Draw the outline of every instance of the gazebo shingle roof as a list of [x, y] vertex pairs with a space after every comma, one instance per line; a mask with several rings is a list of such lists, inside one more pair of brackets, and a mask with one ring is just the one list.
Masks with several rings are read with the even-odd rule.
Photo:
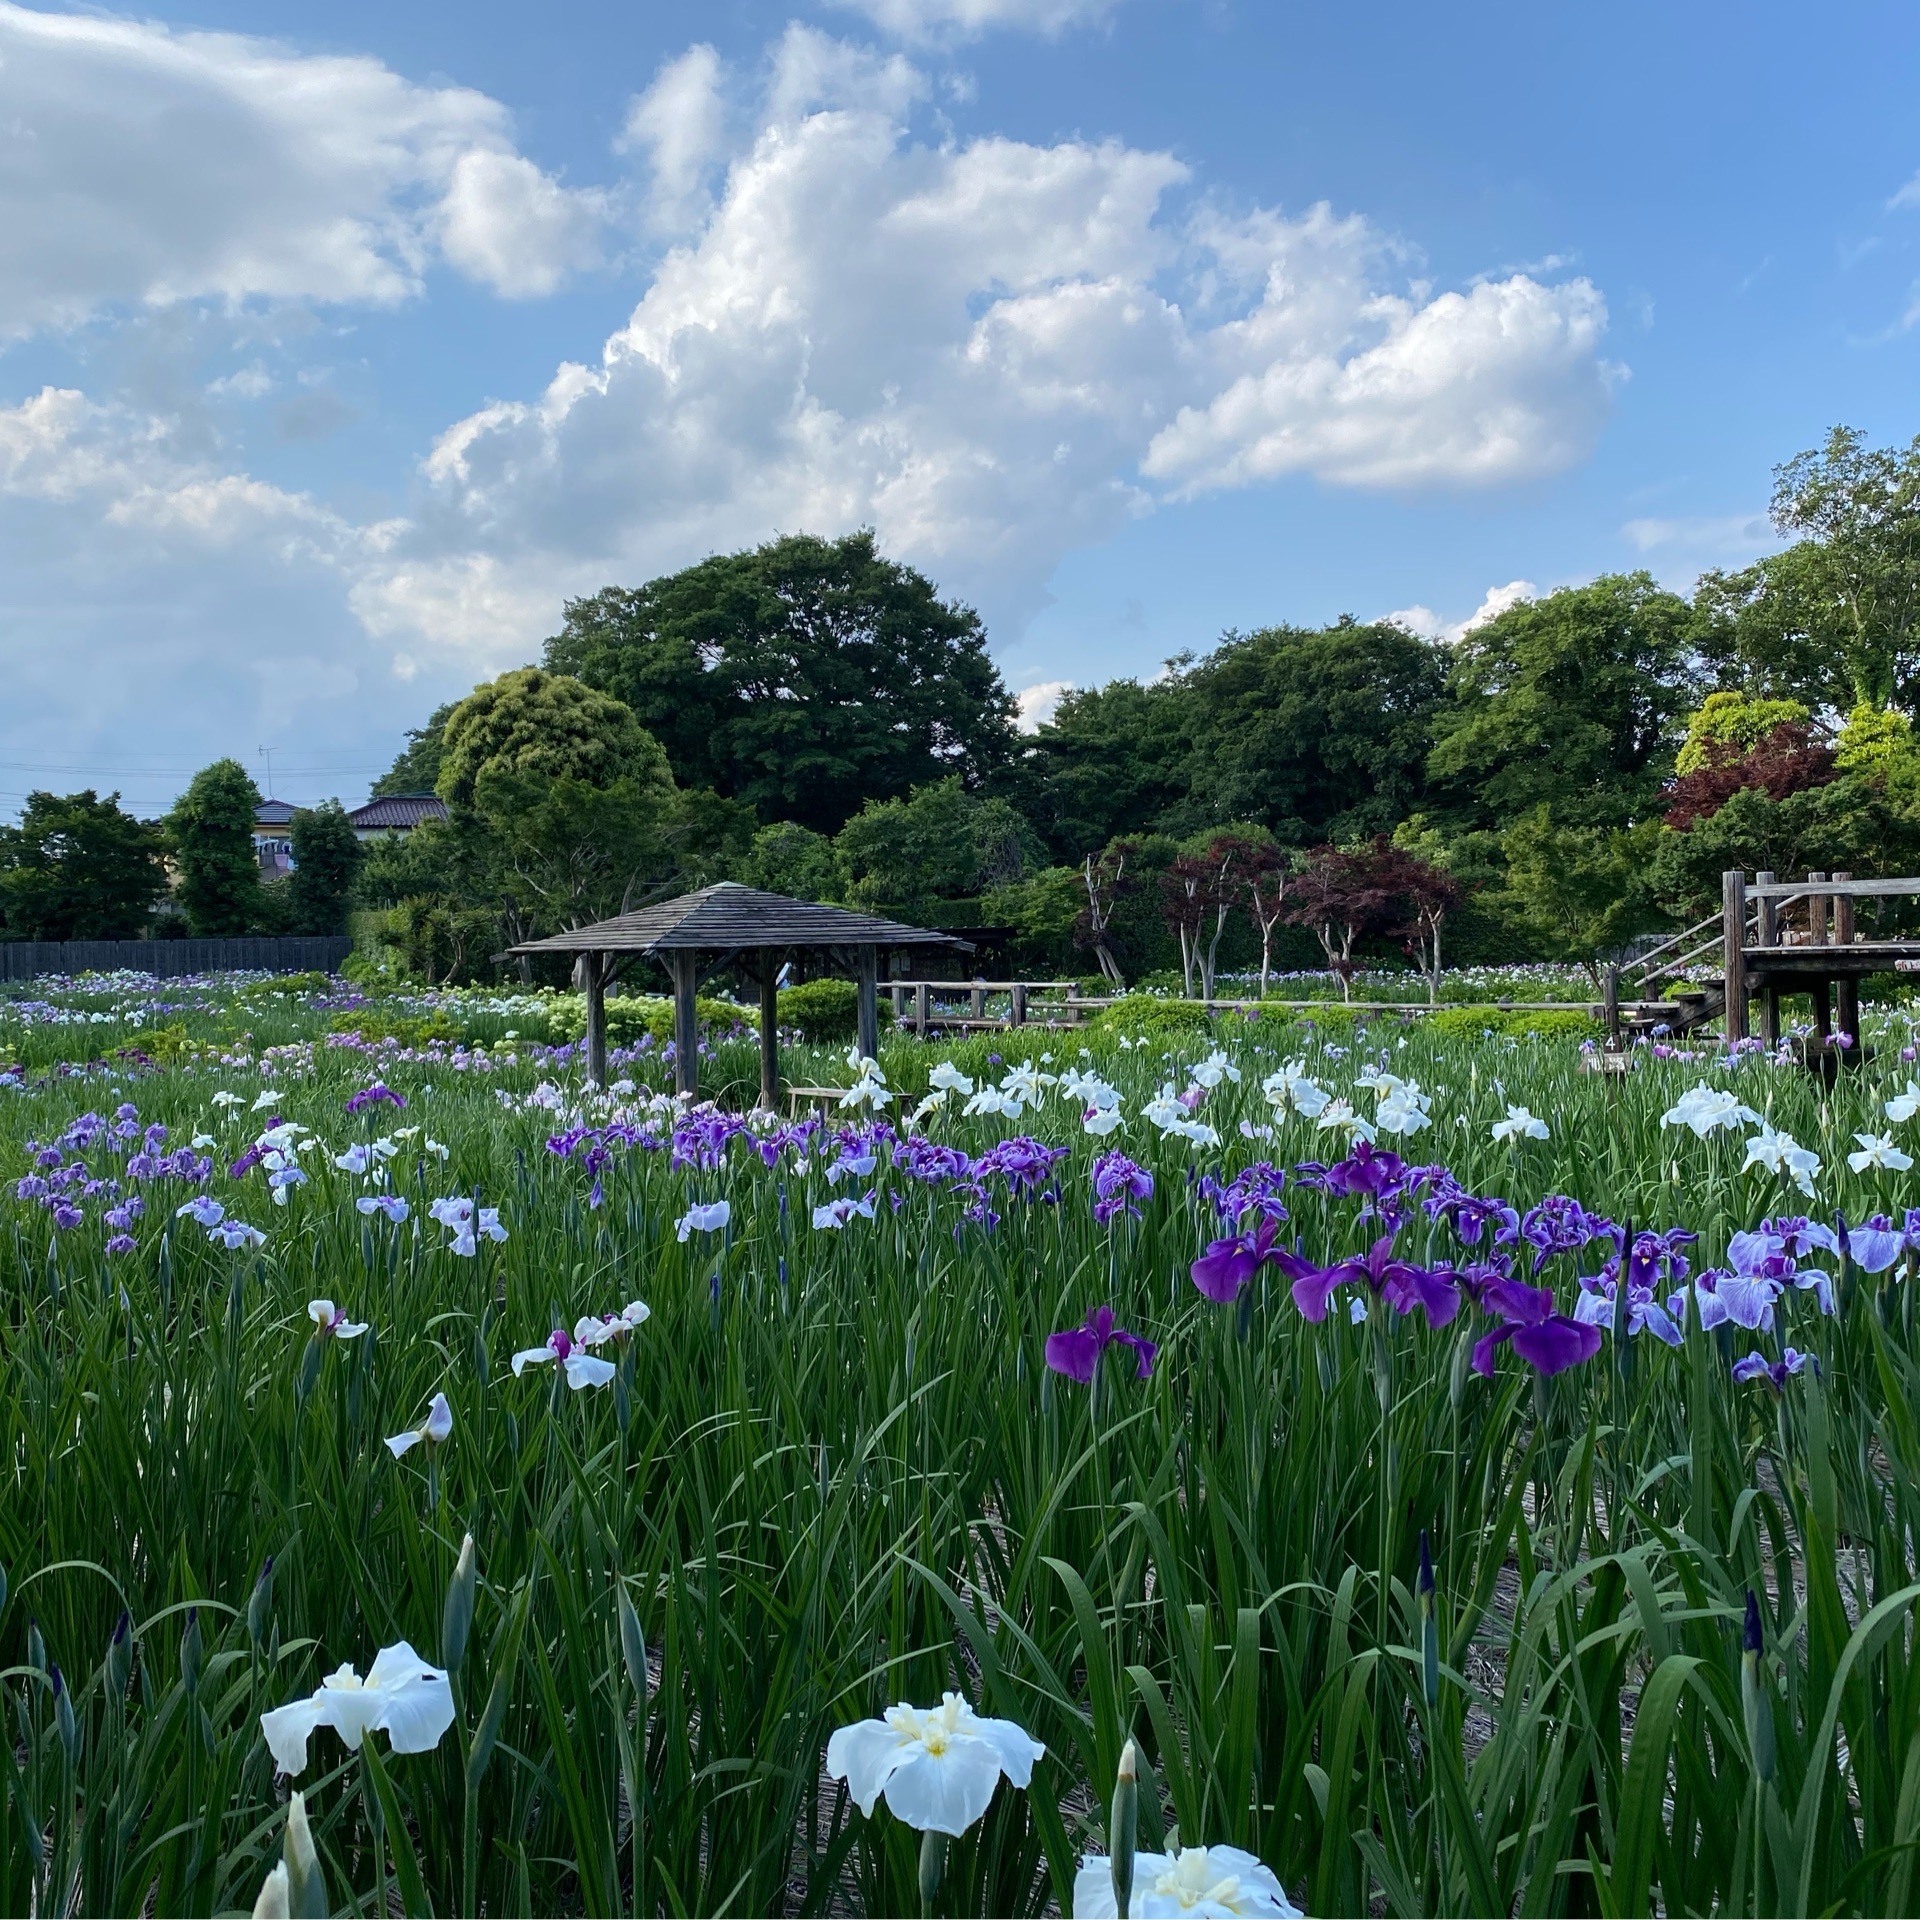
[[652, 953], [679, 950], [719, 951], [774, 947], [949, 946], [970, 952], [970, 944], [956, 937], [878, 917], [806, 902], [727, 881], [655, 905], [568, 932], [511, 947], [513, 954]]

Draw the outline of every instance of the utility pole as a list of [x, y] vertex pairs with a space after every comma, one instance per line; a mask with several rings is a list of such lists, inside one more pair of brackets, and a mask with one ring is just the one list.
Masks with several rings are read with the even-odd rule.
[[267, 778], [267, 790], [265, 798], [270, 799], [274, 798], [272, 773], [271, 768], [271, 748], [261, 744], [257, 749], [263, 756], [265, 762]]

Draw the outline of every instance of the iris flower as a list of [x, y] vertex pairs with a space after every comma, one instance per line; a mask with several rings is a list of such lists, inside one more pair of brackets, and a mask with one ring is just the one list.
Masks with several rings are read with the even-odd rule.
[[1003, 1772], [1016, 1788], [1025, 1788], [1046, 1748], [1011, 1721], [978, 1716], [960, 1694], [948, 1691], [939, 1707], [921, 1710], [906, 1704], [894, 1705], [880, 1718], [837, 1729], [829, 1739], [825, 1764], [829, 1777], [845, 1780], [864, 1817], [871, 1818], [876, 1800], [883, 1795], [895, 1817], [919, 1831], [959, 1836], [984, 1815]]
[[354, 1339], [368, 1330], [368, 1323], [354, 1323], [347, 1316], [346, 1309], [337, 1307], [330, 1299], [310, 1299], [308, 1310], [316, 1328], [316, 1338]]
[[571, 1336], [564, 1328], [555, 1328], [542, 1346], [516, 1352], [511, 1359], [512, 1372], [517, 1379], [528, 1366], [558, 1361], [564, 1370], [569, 1384], [576, 1391], [607, 1384], [617, 1372], [614, 1365], [591, 1354], [585, 1349], [607, 1338], [606, 1324], [591, 1318], [584, 1318], [577, 1323]]
[[1123, 1212], [1133, 1217], [1140, 1217], [1140, 1210], [1133, 1202], [1151, 1198], [1154, 1190], [1153, 1175], [1116, 1149], [1101, 1155], [1092, 1164], [1091, 1177], [1095, 1197], [1092, 1212], [1096, 1224], [1106, 1225]]
[[1104, 1305], [1092, 1311], [1081, 1326], [1052, 1333], [1045, 1342], [1045, 1358], [1048, 1368], [1088, 1386], [1093, 1382], [1102, 1355], [1110, 1345], [1121, 1344], [1133, 1350], [1137, 1357], [1136, 1378], [1149, 1379], [1158, 1345], [1116, 1325], [1113, 1307]]
[[1814, 1191], [1813, 1183], [1821, 1168], [1820, 1156], [1801, 1146], [1788, 1134], [1765, 1123], [1746, 1142], [1747, 1155], [1742, 1172], [1758, 1167], [1779, 1176], [1791, 1178], [1803, 1193], [1812, 1198]]
[[367, 1732], [385, 1729], [394, 1753], [420, 1753], [434, 1749], [453, 1722], [455, 1713], [448, 1673], [430, 1666], [404, 1641], [380, 1650], [363, 1681], [350, 1664], [343, 1664], [306, 1700], [296, 1701], [261, 1715], [261, 1728], [278, 1770], [295, 1776], [305, 1769], [311, 1735], [319, 1726], [332, 1726], [351, 1751], [358, 1751]]
[[404, 1223], [409, 1217], [410, 1211], [408, 1202], [404, 1198], [394, 1195], [364, 1195], [356, 1198], [356, 1210], [367, 1217], [379, 1212], [394, 1224]]
[[1195, 1286], [1205, 1297], [1219, 1304], [1231, 1304], [1264, 1263], [1280, 1257], [1275, 1244], [1279, 1223], [1264, 1214], [1252, 1230], [1211, 1241], [1204, 1254], [1190, 1265], [1190, 1276]]
[[415, 1446], [423, 1442], [436, 1446], [445, 1442], [451, 1435], [453, 1423], [450, 1407], [443, 1392], [436, 1392], [431, 1401], [427, 1418], [419, 1428], [386, 1438], [384, 1442], [398, 1460]]
[[1735, 1361], [1731, 1369], [1732, 1378], [1740, 1382], [1764, 1380], [1777, 1395], [1784, 1392], [1786, 1380], [1804, 1370], [1812, 1357], [1789, 1346], [1783, 1349], [1782, 1360], [1770, 1363], [1760, 1352], [1752, 1352]]
[[710, 1204], [696, 1204], [691, 1206], [677, 1224], [677, 1237], [680, 1242], [685, 1243], [693, 1232], [716, 1232], [725, 1228], [730, 1220], [731, 1212], [730, 1202], [723, 1199]]
[[1591, 1359], [1603, 1343], [1600, 1329], [1555, 1310], [1552, 1290], [1504, 1278], [1490, 1283], [1480, 1294], [1481, 1305], [1502, 1319], [1503, 1324], [1477, 1341], [1470, 1360], [1475, 1371], [1491, 1378], [1495, 1355], [1500, 1345], [1511, 1343], [1515, 1352], [1541, 1375], [1552, 1376]]
[[1851, 1229], [1848, 1236], [1850, 1255], [1855, 1265], [1865, 1272], [1878, 1273], [1888, 1270], [1905, 1253], [1920, 1245], [1920, 1212], [1909, 1210], [1904, 1229], [1895, 1229], [1886, 1215], [1875, 1215], [1861, 1225]]
[[264, 1244], [265, 1236], [260, 1230], [240, 1221], [227, 1218], [209, 1229], [208, 1242], [221, 1245], [230, 1251]]
[[839, 1197], [813, 1209], [812, 1224], [816, 1230], [842, 1230], [855, 1218], [874, 1219], [875, 1192], [870, 1190], [858, 1200], [850, 1196]]
[[1761, 1116], [1738, 1100], [1732, 1092], [1707, 1086], [1703, 1083], [1692, 1088], [1662, 1116], [1662, 1127], [1686, 1126], [1702, 1140], [1716, 1130], [1761, 1124]]
[[1860, 1150], [1847, 1154], [1848, 1164], [1853, 1173], [1861, 1173], [1868, 1170], [1907, 1171], [1913, 1167], [1913, 1158], [1895, 1146], [1890, 1135], [1876, 1136], [1866, 1132], [1854, 1134]]
[[1533, 1114], [1525, 1107], [1509, 1104], [1504, 1118], [1491, 1124], [1491, 1138], [1496, 1142], [1513, 1142], [1522, 1139], [1549, 1139], [1549, 1129], [1546, 1122]]
[[1358, 1281], [1402, 1315], [1419, 1308], [1433, 1329], [1447, 1325], [1458, 1312], [1461, 1301], [1459, 1284], [1449, 1268], [1424, 1268], [1392, 1257], [1393, 1232], [1379, 1236], [1365, 1254], [1322, 1267], [1281, 1249], [1273, 1257], [1292, 1281], [1292, 1297], [1304, 1317], [1317, 1323], [1325, 1319], [1331, 1293], [1343, 1285]]
[[[1135, 1852], [1129, 1914], [1136, 1920], [1216, 1920], [1225, 1916], [1276, 1916], [1280, 1920], [1301, 1920], [1301, 1910], [1292, 1905], [1277, 1877], [1253, 1855], [1232, 1847], [1184, 1847], [1177, 1856]], [[1112, 1862], [1104, 1856], [1086, 1855], [1076, 1876], [1072, 1904], [1076, 1920], [1116, 1920], [1118, 1908], [1113, 1886]]]

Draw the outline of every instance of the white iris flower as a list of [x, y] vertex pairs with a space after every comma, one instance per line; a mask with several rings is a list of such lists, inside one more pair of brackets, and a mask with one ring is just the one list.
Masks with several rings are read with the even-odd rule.
[[[1130, 1913], [1137, 1920], [1207, 1920], [1214, 1916], [1283, 1916], [1287, 1920], [1300, 1920], [1301, 1911], [1291, 1903], [1276, 1876], [1253, 1855], [1232, 1847], [1183, 1848], [1176, 1857], [1136, 1852]], [[1085, 1856], [1074, 1885], [1073, 1913], [1088, 1920], [1114, 1920], [1118, 1910], [1113, 1888], [1111, 1862], [1103, 1856]]]
[[431, 1667], [404, 1641], [379, 1651], [364, 1681], [350, 1664], [343, 1664], [306, 1700], [296, 1701], [261, 1715], [261, 1728], [279, 1771], [297, 1776], [306, 1767], [310, 1737], [319, 1726], [331, 1726], [351, 1750], [357, 1751], [368, 1731], [386, 1730], [393, 1753], [423, 1753], [436, 1747], [455, 1717], [448, 1673]]
[[898, 1703], [881, 1718], [837, 1729], [827, 1744], [827, 1773], [846, 1782], [863, 1815], [871, 1818], [876, 1800], [884, 1794], [892, 1814], [921, 1832], [961, 1835], [984, 1815], [1002, 1773], [1018, 1788], [1025, 1788], [1046, 1748], [1011, 1721], [979, 1717], [960, 1694], [949, 1691], [938, 1708], [922, 1709]]

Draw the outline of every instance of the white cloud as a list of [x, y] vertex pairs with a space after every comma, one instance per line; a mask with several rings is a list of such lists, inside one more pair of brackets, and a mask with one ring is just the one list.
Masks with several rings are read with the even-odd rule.
[[622, 148], [646, 153], [652, 172], [651, 209], [656, 225], [670, 231], [682, 230], [709, 205], [708, 179], [723, 154], [726, 114], [719, 57], [710, 45], [698, 44], [662, 67], [652, 84], [629, 104], [621, 144]]
[[1780, 542], [1766, 509], [1749, 513], [1718, 516], [1645, 517], [1627, 521], [1620, 531], [1642, 553], [1653, 553], [1664, 549], [1701, 550], [1750, 557]]
[[1028, 686], [1016, 695], [1016, 728], [1020, 733], [1033, 734], [1051, 721], [1064, 697], [1074, 690], [1074, 683], [1064, 680], [1051, 680]]
[[[1585, 280], [1552, 287], [1522, 275], [1441, 294], [1405, 277], [1403, 251], [1356, 214], [1188, 211], [1184, 163], [1111, 140], [919, 142], [908, 123], [927, 86], [913, 66], [793, 26], [776, 49], [755, 124], [731, 149], [719, 192], [593, 362], [563, 364], [538, 398], [496, 402], [446, 429], [423, 467], [429, 491], [388, 575], [362, 581], [356, 606], [383, 631], [404, 632], [425, 579], [459, 582], [417, 623], [435, 646], [494, 645], [515, 608], [549, 596], [525, 643], [551, 629], [558, 595], [655, 572], [783, 530], [876, 527], [884, 545], [1003, 620], [1031, 609], [1064, 552], [1103, 539], [1158, 500], [1300, 472], [1334, 485], [1459, 488], [1541, 477], [1584, 456], [1606, 416], [1605, 302]], [[676, 194], [694, 194], [724, 77], [714, 62], [682, 55], [647, 92], [637, 128]]]
[[996, 28], [1019, 28], [1053, 37], [1072, 27], [1105, 21], [1116, 9], [1120, 0], [832, 0], [833, 4], [862, 14], [883, 32], [912, 43], [927, 44], [972, 39]]
[[1419, 604], [1382, 615], [1384, 621], [1400, 625], [1426, 639], [1456, 643], [1469, 633], [1487, 624], [1517, 604], [1538, 597], [1539, 588], [1531, 581], [1519, 579], [1488, 589], [1478, 607], [1463, 619], [1448, 622], [1430, 608]]
[[507, 295], [547, 291], [568, 268], [588, 261], [602, 209], [596, 196], [566, 190], [514, 152], [507, 110], [481, 93], [453, 86], [414, 86], [369, 57], [304, 55], [260, 39], [91, 15], [32, 11], [0, 0], [0, 337], [77, 322], [106, 307], [212, 298], [391, 303], [413, 294], [434, 257]]

